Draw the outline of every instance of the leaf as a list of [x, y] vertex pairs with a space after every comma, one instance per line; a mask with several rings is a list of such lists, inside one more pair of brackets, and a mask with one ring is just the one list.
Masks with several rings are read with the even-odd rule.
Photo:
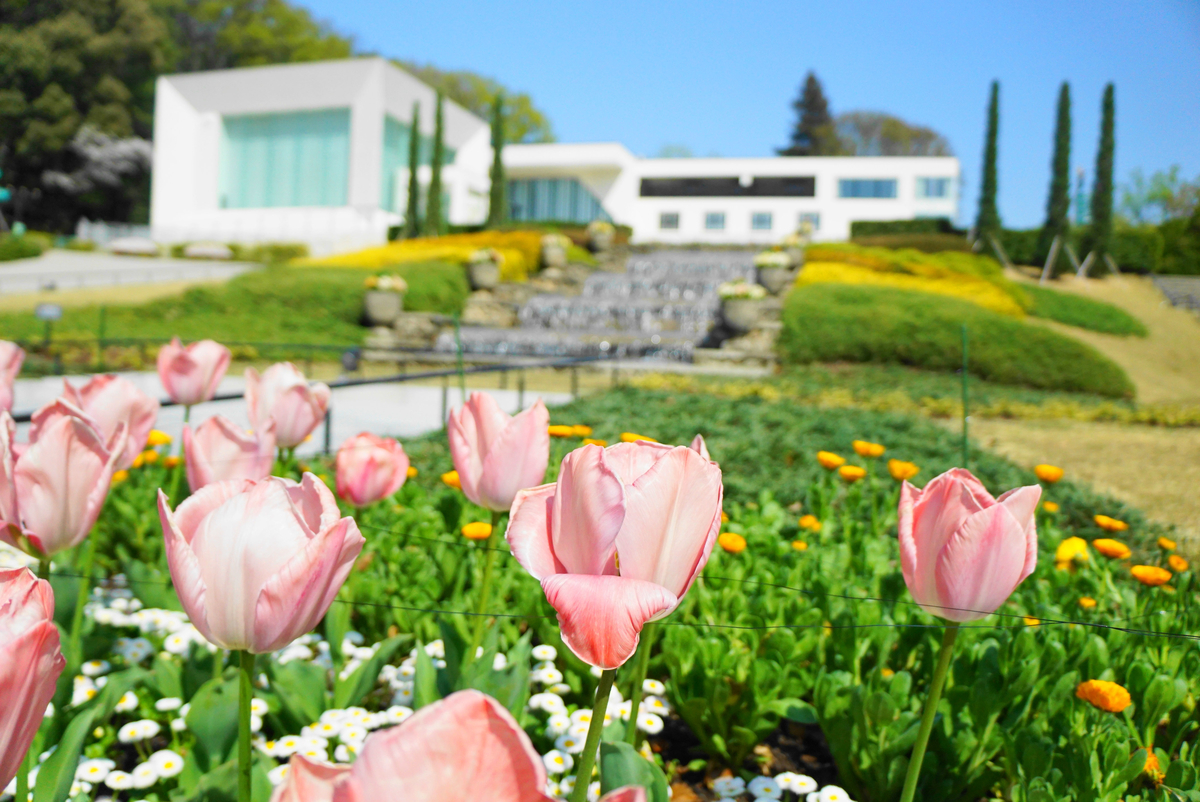
[[626, 743], [600, 743], [601, 794], [627, 786], [637, 786], [645, 789], [647, 802], [668, 802], [668, 789], [666, 780], [658, 767], [640, 755], [633, 747]]
[[191, 707], [186, 718], [187, 727], [197, 738], [197, 747], [194, 754], [206, 772], [224, 763], [237, 739], [239, 693], [237, 680], [212, 680], [201, 687], [191, 701]]
[[1132, 755], [1123, 768], [1111, 775], [1106, 785], [1107, 790], [1115, 791], [1136, 778], [1144, 770], [1148, 755], [1147, 749], [1139, 748]]
[[174, 660], [160, 654], [155, 657], [152, 667], [152, 673], [147, 682], [163, 697], [183, 698], [182, 673], [182, 667]]
[[442, 637], [446, 666], [439, 674], [439, 690], [443, 696], [460, 689], [460, 677], [467, 668], [468, 661], [473, 661], [473, 656], [468, 657], [466, 653], [468, 649], [467, 644], [455, 626], [444, 618], [438, 620], [439, 631]]
[[470, 687], [484, 692], [496, 699], [519, 720], [525, 708], [529, 695], [530, 654], [531, 650], [530, 641], [532, 634], [531, 630], [523, 636], [509, 654], [509, 665], [504, 669], [497, 671], [490, 669], [491, 652], [485, 653], [484, 658], [489, 664], [487, 670], [476, 675]]
[[[238, 802], [237, 783], [237, 759], [231, 759], [202, 776], [192, 794], [184, 799], [188, 802]], [[251, 790], [251, 802], [269, 802], [273, 791], [263, 760], [260, 756], [253, 762], [251, 774], [252, 783]]]
[[184, 610], [173, 587], [168, 573], [155, 566], [136, 560], [128, 560], [123, 564], [124, 571], [130, 582], [130, 587], [132, 591], [145, 607], [178, 611]]
[[343, 663], [342, 645], [346, 635], [350, 630], [350, 619], [353, 605], [342, 600], [335, 600], [326, 613], [323, 624], [325, 636], [330, 648], [330, 653], [336, 667], [340, 669]]
[[416, 666], [414, 678], [413, 701], [413, 710], [419, 709], [442, 698], [438, 690], [437, 671], [430, 656], [426, 652], [422, 643], [418, 642], [416, 652]]
[[818, 723], [817, 713], [814, 707], [808, 703], [798, 699], [779, 699], [762, 706], [761, 710], [780, 715], [789, 720], [803, 725], [814, 725]]
[[401, 644], [411, 636], [406, 634], [400, 634], [383, 641], [374, 655], [357, 669], [345, 680], [336, 680], [334, 692], [334, 707], [339, 709], [357, 705], [376, 685], [379, 675], [383, 668], [390, 660]]
[[326, 689], [326, 670], [305, 660], [292, 660], [283, 665], [276, 664], [272, 669], [271, 687], [281, 702], [281, 712], [294, 728], [287, 731], [294, 732], [317, 721], [328, 705], [328, 695]]

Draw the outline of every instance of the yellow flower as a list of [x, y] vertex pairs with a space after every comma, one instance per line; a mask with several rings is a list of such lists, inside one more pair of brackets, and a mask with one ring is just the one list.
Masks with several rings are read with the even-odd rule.
[[620, 436], [621, 442], [630, 443], [640, 441], [655, 443], [660, 442], [653, 438], [643, 435], [630, 432], [623, 432]]
[[147, 449], [139, 454], [145, 464], [152, 464], [158, 461], [160, 455], [158, 451], [153, 449]]
[[726, 523], [730, 520], [728, 514], [722, 510], [721, 513], [721, 522]]
[[799, 552], [805, 552], [808, 548], [808, 544], [801, 540], [794, 540], [791, 544], [793, 549]]
[[171, 455], [173, 456], [168, 456], [162, 460], [165, 468], [172, 469], [178, 466], [182, 461], [179, 456]]
[[882, 677], [886, 679], [889, 679], [894, 676], [895, 672], [891, 669], [886, 667], [882, 667], [880, 672]]
[[152, 429], [149, 434], [146, 443], [147, 447], [153, 447], [172, 443], [172, 437], [168, 434], [160, 430]]
[[852, 483], [858, 481], [866, 476], [866, 471], [862, 467], [851, 465], [843, 465], [838, 470], [839, 475], [845, 482]]
[[892, 477], [897, 481], [904, 481], [912, 478], [918, 473], [920, 469], [915, 463], [893, 459], [888, 460], [888, 469]]
[[845, 459], [834, 453], [826, 451], [819, 451], [817, 455], [817, 459], [821, 466], [831, 471], [836, 469], [845, 464]]
[[1101, 680], [1087, 680], [1078, 685], [1076, 691], [1077, 697], [1088, 702], [1102, 711], [1114, 713], [1120, 713], [1132, 703], [1129, 692], [1123, 687], [1117, 683]]
[[853, 449], [859, 456], [871, 458], [877, 458], [883, 455], [886, 449], [883, 445], [861, 440], [854, 440], [852, 444]]
[[1159, 537], [1156, 544], [1162, 549], [1166, 551], [1173, 551], [1176, 549], [1177, 545], [1176, 541], [1163, 537]]
[[605, 447], [608, 445], [607, 441], [600, 439], [588, 438], [584, 438], [582, 442], [583, 445], [596, 445], [601, 447]]
[[458, 473], [456, 470], [452, 470], [441, 475], [441, 481], [448, 486], [461, 490], [461, 485]]
[[1064, 474], [1064, 470], [1054, 465], [1044, 464], [1040, 464], [1034, 467], [1034, 472], [1038, 479], [1048, 484], [1053, 484], [1061, 480]]
[[1116, 532], [1128, 530], [1128, 525], [1126, 522], [1103, 515], [1098, 514], [1093, 517], [1095, 522], [1100, 528], [1110, 532]]
[[1097, 605], [1097, 601], [1093, 598], [1084, 596], [1077, 601], [1080, 607], [1086, 610], [1094, 609]]
[[1171, 572], [1158, 566], [1136, 565], [1131, 568], [1131, 572], [1135, 579], [1147, 586], [1154, 587], [1163, 585], [1170, 580], [1172, 576]]
[[406, 478], [410, 479], [417, 477], [419, 472], [418, 469], [412, 466], [408, 466], [406, 473]]
[[799, 519], [799, 526], [804, 529], [811, 531], [817, 532], [821, 530], [821, 523], [814, 515], [806, 514]]
[[128, 470], [119, 470], [114, 472], [111, 478], [111, 485], [115, 485], [128, 480], [130, 475]]
[[1023, 621], [1026, 626], [1035, 627], [1040, 626], [1040, 619], [1033, 617], [1028, 616], [1024, 616]]
[[137, 454], [132, 463], [131, 467], [135, 469], [141, 468], [145, 463], [144, 452]]
[[491, 536], [492, 530], [491, 524], [477, 521], [468, 523], [462, 527], [461, 532], [468, 539], [477, 541], [486, 540]]
[[1113, 539], [1104, 538], [1092, 540], [1092, 545], [1104, 556], [1114, 559], [1125, 559], [1131, 556], [1131, 551], [1128, 546], [1121, 542]]
[[569, 425], [550, 425], [548, 429], [550, 436], [563, 438], [575, 436], [574, 427]]
[[1056, 549], [1055, 558], [1056, 566], [1061, 570], [1072, 566], [1077, 562], [1081, 563], [1089, 560], [1086, 541], [1079, 537], [1069, 537], [1061, 542]]
[[1180, 573], [1188, 570], [1189, 566], [1189, 562], [1181, 556], [1176, 554], [1168, 555], [1168, 564], [1173, 571]]
[[731, 532], [722, 532], [718, 538], [718, 544], [727, 552], [733, 554], [737, 554], [743, 551], [746, 547], [746, 540], [742, 535]]
[[1060, 506], [1058, 503], [1050, 501], [1046, 501], [1042, 503], [1043, 510], [1048, 513], [1056, 513], [1060, 511]]
[[574, 433], [576, 437], [586, 438], [591, 436], [593, 432], [592, 427], [585, 425], [581, 425], [577, 424], [572, 427]]

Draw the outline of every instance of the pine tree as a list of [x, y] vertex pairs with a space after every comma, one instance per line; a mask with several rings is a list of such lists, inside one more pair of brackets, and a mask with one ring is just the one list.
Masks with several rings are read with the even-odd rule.
[[437, 236], [441, 234], [443, 225], [441, 203], [442, 191], [441, 170], [444, 157], [444, 129], [443, 96], [439, 91], [436, 98], [435, 113], [435, 130], [431, 163], [431, 176], [427, 194], [424, 228], [425, 236]]
[[993, 81], [991, 87], [984, 155], [983, 171], [978, 212], [975, 224], [976, 236], [983, 239], [985, 249], [991, 245], [988, 237], [998, 235], [1001, 225], [997, 204], [998, 181], [997, 176], [999, 109], [999, 81]]
[[814, 72], [810, 71], [807, 75], [799, 96], [792, 105], [797, 117], [791, 136], [791, 142], [788, 147], [777, 151], [780, 155], [797, 156], [837, 155], [839, 151], [839, 142], [827, 99], [820, 82]]
[[420, 152], [420, 137], [419, 122], [420, 110], [418, 102], [414, 102], [410, 126], [408, 162], [409, 171], [407, 204], [406, 209], [404, 234], [406, 238], [413, 238], [419, 236], [421, 229], [419, 217], [419, 195], [420, 189], [418, 175]]
[[1108, 269], [1103, 257], [1109, 251], [1113, 222], [1113, 175], [1115, 148], [1115, 86], [1110, 82], [1106, 87], [1103, 95], [1101, 129], [1097, 155], [1091, 203], [1091, 224], [1086, 240], [1085, 249], [1095, 253], [1090, 272], [1103, 273]]
[[1055, 237], [1060, 237], [1060, 250], [1051, 269], [1054, 276], [1066, 270], [1069, 263], [1065, 255], [1066, 239], [1069, 229], [1070, 185], [1070, 146], [1071, 126], [1070, 91], [1068, 82], [1062, 82], [1059, 95], [1052, 162], [1052, 173], [1045, 221], [1040, 233], [1036, 252], [1038, 261], [1043, 263], [1047, 259]]
[[504, 140], [503, 107], [504, 99], [502, 94], [497, 94], [493, 104], [491, 126], [491, 141], [493, 152], [493, 162], [490, 173], [490, 188], [489, 209], [487, 224], [488, 228], [494, 228], [504, 223], [508, 218], [506, 181], [502, 155]]

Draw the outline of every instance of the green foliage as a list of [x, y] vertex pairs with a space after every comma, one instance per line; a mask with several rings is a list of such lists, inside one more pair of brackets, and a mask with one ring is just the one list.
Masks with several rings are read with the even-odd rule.
[[809, 71], [798, 96], [792, 103], [796, 118], [788, 146], [777, 151], [780, 156], [808, 156], [837, 155], [841, 152], [837, 132], [821, 82], [813, 71]]
[[[420, 217], [420, 189], [418, 168], [420, 163], [420, 136], [409, 136], [408, 168], [408, 184], [404, 228], [405, 238], [414, 238], [419, 236], [422, 229]], [[420, 102], [414, 101], [412, 110], [411, 129], [415, 131], [420, 131]]]
[[999, 81], [993, 81], [991, 85], [987, 117], [981, 188], [978, 211], [975, 223], [975, 234], [987, 243], [987, 237], [996, 235], [1002, 227], [997, 204], [998, 181], [997, 172], [999, 112]]
[[929, 369], [953, 371], [961, 365], [961, 325], [967, 325], [971, 337], [970, 372], [991, 381], [1046, 389], [1088, 392], [1111, 397], [1133, 397], [1134, 387], [1122, 369], [1091, 347], [1063, 335], [989, 311], [968, 302], [943, 296], [881, 287], [819, 284], [795, 289], [786, 297], [779, 348], [782, 360], [791, 364], [838, 361], [896, 363]]
[[422, 232], [425, 237], [437, 236], [443, 233], [442, 208], [442, 171], [445, 154], [444, 133], [444, 96], [439, 92], [435, 104], [435, 130], [433, 142], [430, 181], [427, 190], [425, 209], [425, 217], [422, 223]]
[[835, 121], [840, 155], [876, 156], [953, 156], [948, 140], [940, 133], [926, 126], [915, 125], [888, 113], [873, 111], [853, 111], [838, 115]]
[[[1145, 273], [1162, 271], [1165, 232], [1171, 222], [1158, 228], [1150, 226], [1133, 227], [1119, 226], [1112, 232], [1109, 242], [1109, 253], [1122, 271]], [[1043, 266], [1047, 253], [1040, 251], [1040, 229], [1002, 229], [996, 237], [1012, 262], [1019, 265]], [[1073, 248], [1079, 259], [1086, 258], [1087, 238], [1087, 229], [1071, 229], [1068, 233], [1065, 243]], [[1102, 270], [1089, 266], [1089, 275], [1102, 275]]]
[[1029, 314], [1080, 328], [1116, 335], [1145, 337], [1149, 333], [1141, 321], [1114, 305], [1081, 296], [1044, 287], [1024, 285], [1023, 289], [1034, 302]]
[[1180, 177], [1180, 166], [1176, 164], [1165, 171], [1157, 170], [1147, 179], [1139, 167], [1130, 171], [1128, 181], [1121, 186], [1120, 212], [1132, 225], [1143, 225], [1189, 218], [1200, 203], [1200, 177], [1189, 181]]
[[1189, 218], [1169, 220], [1161, 225], [1160, 229], [1164, 240], [1164, 256], [1160, 272], [1171, 274], [1200, 274], [1200, 204]]
[[28, 236], [17, 237], [10, 234], [2, 234], [0, 238], [0, 262], [36, 257], [41, 255], [45, 249], [36, 239]]
[[503, 151], [505, 136], [503, 111], [504, 107], [504, 96], [499, 92], [493, 103], [491, 119], [491, 143], [493, 154], [493, 160], [489, 175], [490, 184], [489, 193], [489, 208], [487, 220], [488, 227], [495, 227], [505, 222], [508, 218], [507, 197], [507, 183], [504, 170]]
[[[1115, 149], [1115, 88], [1111, 82], [1106, 85], [1103, 97], [1101, 127], [1095, 167], [1091, 205], [1091, 222], [1084, 239], [1085, 250], [1095, 251], [1098, 257], [1110, 252], [1113, 229], [1113, 177]], [[1107, 273], [1107, 268], [1102, 262], [1096, 265], [1095, 274]]]
[[[1051, 180], [1047, 205], [1046, 219], [1039, 234], [1038, 249], [1039, 261], [1045, 262], [1055, 238], [1065, 238], [1069, 229], [1068, 215], [1070, 204], [1070, 141], [1071, 131], [1070, 88], [1068, 83], [1064, 81], [1061, 86], [1058, 102], [1054, 141], [1054, 148], [1051, 165]], [[1056, 275], [1069, 269], [1070, 263], [1066, 253], [1060, 248], [1051, 271]]]
[[947, 218], [920, 218], [884, 221], [851, 221], [851, 239], [866, 237], [889, 235], [916, 235], [953, 234], [957, 233], [952, 222]]

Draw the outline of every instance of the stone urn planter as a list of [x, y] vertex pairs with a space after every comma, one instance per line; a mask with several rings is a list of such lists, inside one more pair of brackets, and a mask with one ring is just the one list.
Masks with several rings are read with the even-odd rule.
[[797, 269], [801, 268], [804, 264], [805, 260], [805, 247], [802, 245], [796, 245], [785, 249], [785, 253], [788, 255], [792, 268]]
[[542, 238], [541, 251], [542, 268], [552, 267], [563, 268], [567, 265], [567, 249], [570, 241], [564, 236], [550, 233]]
[[797, 271], [791, 268], [761, 267], [757, 269], [757, 282], [773, 295], [779, 295], [789, 288], [796, 278]]
[[500, 267], [496, 262], [488, 260], [469, 263], [467, 269], [469, 282], [473, 290], [489, 290], [494, 288], [500, 283]]
[[590, 248], [594, 253], [599, 253], [606, 252], [611, 249], [614, 240], [615, 230], [611, 224], [601, 220], [597, 220], [589, 224], [587, 228], [588, 240]]
[[760, 321], [763, 303], [762, 299], [750, 298], [726, 298], [722, 301], [721, 314], [726, 327], [735, 332], [745, 333], [754, 329]]
[[403, 292], [387, 290], [369, 289], [364, 293], [364, 314], [369, 326], [391, 326], [400, 315], [403, 309]]

